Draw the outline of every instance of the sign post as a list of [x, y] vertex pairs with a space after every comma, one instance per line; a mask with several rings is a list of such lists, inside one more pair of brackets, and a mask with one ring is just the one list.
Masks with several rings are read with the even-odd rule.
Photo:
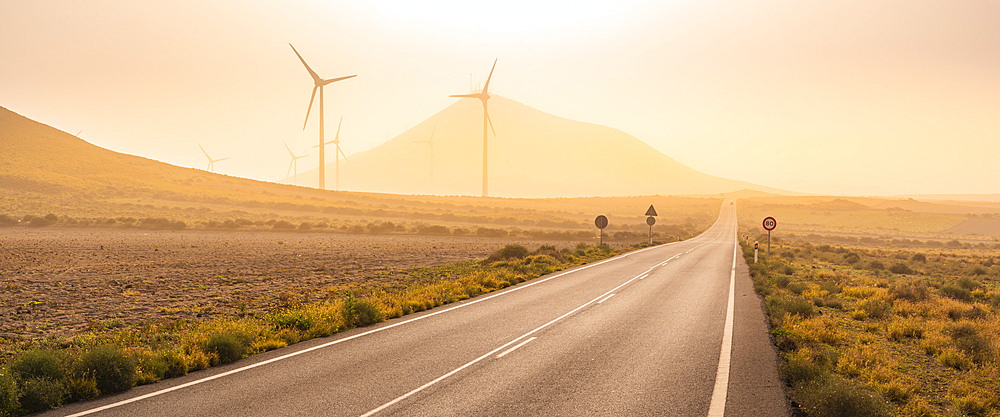
[[768, 253], [769, 260], [771, 255], [771, 231], [776, 228], [776, 220], [772, 217], [769, 216], [764, 219], [762, 223], [763, 227], [768, 231]]
[[649, 244], [652, 245], [652, 230], [651, 232], [652, 227], [655, 223], [655, 218], [654, 218], [657, 214], [653, 205], [650, 205], [645, 214], [647, 216], [646, 222], [649, 226]]
[[608, 226], [608, 221], [607, 217], [603, 215], [598, 215], [595, 220], [595, 226], [600, 229], [600, 247], [603, 252], [603, 229]]

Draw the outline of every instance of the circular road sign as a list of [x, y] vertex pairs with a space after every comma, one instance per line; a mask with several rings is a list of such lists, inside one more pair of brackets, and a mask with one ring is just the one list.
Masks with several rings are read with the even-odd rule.
[[656, 220], [654, 217], [650, 216], [646, 218], [646, 221], [647, 225], [651, 226], [655, 224]]
[[763, 220], [762, 224], [764, 228], [765, 229], [769, 231], [774, 230], [776, 226], [776, 220], [772, 217], [767, 217]]
[[608, 224], [608, 220], [607, 217], [603, 215], [599, 215], [595, 220], [595, 225], [600, 229], [606, 228]]

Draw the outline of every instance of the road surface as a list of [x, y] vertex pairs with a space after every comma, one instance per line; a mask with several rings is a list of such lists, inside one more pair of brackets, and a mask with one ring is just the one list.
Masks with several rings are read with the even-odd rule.
[[493, 416], [639, 416], [788, 416], [789, 412], [761, 307], [737, 250], [735, 206], [725, 202], [718, 221], [703, 234], [690, 240], [653, 247], [532, 280], [507, 289], [409, 316], [272, 351], [223, 366], [50, 411], [45, 416]]

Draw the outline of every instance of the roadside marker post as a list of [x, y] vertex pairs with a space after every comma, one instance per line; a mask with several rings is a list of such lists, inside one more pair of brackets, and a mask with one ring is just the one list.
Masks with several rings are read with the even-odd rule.
[[771, 255], [771, 231], [776, 228], [776, 220], [772, 217], [768, 216], [763, 220], [762, 225], [768, 232], [768, 254], [769, 260]]
[[603, 229], [608, 226], [608, 221], [607, 217], [603, 215], [598, 215], [595, 220], [595, 226], [600, 229], [600, 247], [603, 252]]
[[655, 223], [655, 218], [654, 218], [657, 214], [653, 205], [650, 205], [645, 214], [647, 216], [646, 222], [649, 227], [649, 244], [652, 245], [652, 230], [651, 232], [652, 227]]
[[754, 263], [756, 264], [758, 261], [758, 243], [759, 242], [755, 241], [754, 246]]

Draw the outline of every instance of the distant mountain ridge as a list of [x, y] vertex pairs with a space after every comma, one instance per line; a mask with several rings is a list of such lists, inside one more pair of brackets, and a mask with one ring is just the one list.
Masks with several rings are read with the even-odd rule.
[[[489, 135], [489, 195], [501, 197], [555, 197], [712, 194], [749, 190], [780, 194], [793, 194], [783, 190], [707, 175], [682, 164], [627, 133], [605, 126], [572, 120], [552, 115], [494, 94], [489, 101], [490, 116], [498, 136]], [[454, 104], [374, 149], [351, 156], [350, 163], [340, 160], [340, 190], [405, 194], [480, 195], [482, 186], [482, 106], [477, 100], [457, 100]], [[314, 169], [298, 173], [298, 184], [316, 187], [318, 173]], [[332, 189], [336, 179], [334, 162], [327, 159], [327, 186]], [[431, 174], [431, 145], [417, 142], [429, 139], [434, 130], [433, 178]], [[292, 183], [292, 177], [280, 182]], [[347, 143], [351, 138], [341, 137]]]

